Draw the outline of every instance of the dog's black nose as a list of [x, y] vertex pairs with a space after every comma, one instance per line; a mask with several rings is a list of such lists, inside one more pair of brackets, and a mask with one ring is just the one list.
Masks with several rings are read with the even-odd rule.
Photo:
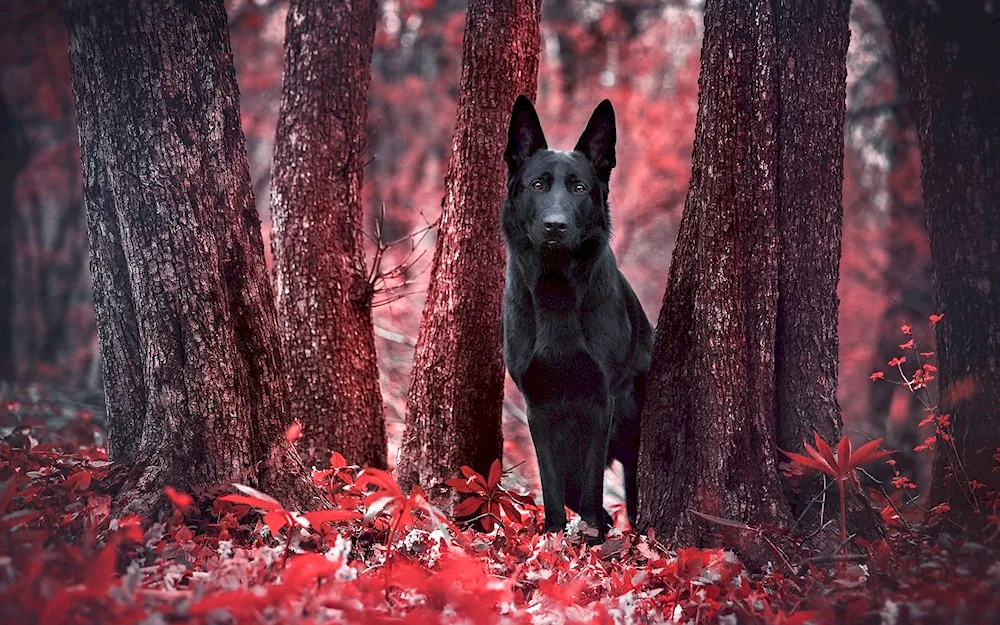
[[545, 219], [544, 224], [545, 231], [549, 235], [560, 235], [566, 232], [568, 225], [566, 219], [561, 216], [553, 216]]

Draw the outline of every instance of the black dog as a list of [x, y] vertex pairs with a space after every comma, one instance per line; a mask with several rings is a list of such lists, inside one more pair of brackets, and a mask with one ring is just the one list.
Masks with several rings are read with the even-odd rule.
[[513, 106], [505, 158], [508, 168], [507, 199], [503, 208], [502, 225], [507, 251], [506, 286], [503, 305], [504, 359], [510, 375], [527, 400], [529, 426], [541, 475], [547, 530], [558, 531], [566, 525], [565, 505], [576, 512], [603, 536], [608, 528], [608, 516], [602, 506], [604, 467], [616, 458], [624, 465], [627, 512], [633, 523], [636, 517], [636, 476], [641, 412], [652, 349], [652, 329], [633, 290], [618, 269], [609, 244], [611, 229], [608, 196], [610, 172], [616, 163], [614, 110], [608, 100], [600, 102], [573, 152], [549, 151], [536, 113], [530, 101], [521, 95]]

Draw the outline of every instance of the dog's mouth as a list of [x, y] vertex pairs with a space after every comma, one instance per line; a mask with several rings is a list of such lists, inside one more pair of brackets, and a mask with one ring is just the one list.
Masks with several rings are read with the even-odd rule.
[[537, 245], [538, 252], [544, 256], [555, 255], [560, 257], [564, 255], [572, 252], [574, 248], [565, 241], [559, 240], [546, 239]]

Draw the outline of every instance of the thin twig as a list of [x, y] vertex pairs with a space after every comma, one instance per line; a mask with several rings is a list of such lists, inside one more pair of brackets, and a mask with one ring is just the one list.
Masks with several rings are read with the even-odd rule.
[[[823, 489], [815, 495], [799, 515], [789, 530], [791, 532], [795, 530], [806, 514], [813, 505], [818, 502], [821, 498], [825, 500], [825, 494], [834, 483], [831, 481], [825, 485]], [[823, 511], [821, 508], [820, 515], [820, 525], [823, 526]], [[825, 484], [826, 482], [826, 478], [825, 474], [821, 474]]]
[[810, 564], [827, 564], [841, 562], [859, 562], [857, 563], [867, 562], [868, 558], [868, 554], [830, 554], [810, 558], [802, 562], [799, 566], [796, 573], [800, 577], [805, 575]]

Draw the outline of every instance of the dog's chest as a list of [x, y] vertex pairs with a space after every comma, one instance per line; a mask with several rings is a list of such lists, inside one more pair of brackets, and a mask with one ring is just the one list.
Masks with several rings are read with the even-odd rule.
[[575, 292], [568, 283], [555, 280], [537, 284], [532, 291], [519, 285], [508, 285], [504, 300], [504, 348], [506, 364], [516, 382], [533, 357], [542, 354], [556, 354], [584, 350], [605, 370], [613, 386], [618, 372], [625, 368], [632, 330], [627, 311], [620, 297], [608, 292]]

